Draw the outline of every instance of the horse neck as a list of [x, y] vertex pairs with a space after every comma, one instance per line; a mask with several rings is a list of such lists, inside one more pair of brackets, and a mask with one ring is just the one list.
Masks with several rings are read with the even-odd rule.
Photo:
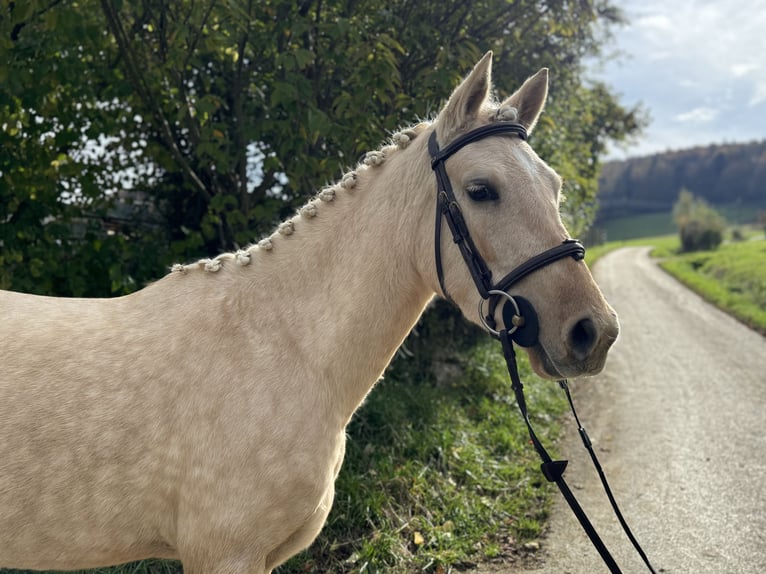
[[396, 350], [417, 320], [433, 293], [425, 277], [432, 262], [432, 215], [433, 190], [424, 136], [405, 150], [394, 151], [381, 166], [359, 169], [355, 187], [349, 191], [338, 189], [335, 200], [320, 206], [316, 218], [295, 218], [295, 232], [287, 237], [276, 236], [272, 251], [258, 254], [269, 272], [263, 275], [270, 281], [269, 290], [278, 295], [279, 321], [294, 328], [291, 339], [314, 373], [322, 373], [318, 384], [331, 385], [332, 408], [345, 424], [387, 366]]

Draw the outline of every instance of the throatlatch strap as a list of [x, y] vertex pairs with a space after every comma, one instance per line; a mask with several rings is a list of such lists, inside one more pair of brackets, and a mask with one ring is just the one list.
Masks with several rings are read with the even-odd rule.
[[530, 438], [542, 461], [541, 469], [546, 479], [556, 484], [592, 543], [599, 553], [602, 559], [612, 574], [622, 574], [619, 567], [568, 486], [563, 476], [568, 461], [553, 461], [536, 435], [529, 419], [525, 398], [523, 392], [523, 385], [519, 378], [513, 345], [507, 330], [503, 329], [500, 333], [500, 338], [504, 355], [519, 409], [526, 424]]

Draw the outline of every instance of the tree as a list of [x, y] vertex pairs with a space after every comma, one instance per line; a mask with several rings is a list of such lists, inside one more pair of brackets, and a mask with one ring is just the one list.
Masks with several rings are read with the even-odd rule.
[[673, 210], [674, 219], [679, 229], [682, 251], [687, 252], [702, 250], [711, 250], [716, 248], [722, 243], [725, 226], [725, 221], [722, 216], [709, 205], [704, 199], [695, 197], [688, 189], [681, 189]]
[[236, 0], [230, 2], [81, 0], [30, 0], [10, 3], [0, 19], [0, 136], [6, 153], [0, 161], [0, 221], [4, 221], [0, 286], [55, 294], [106, 295], [127, 292], [160, 274], [171, 261], [212, 254], [251, 242], [367, 150], [379, 146], [383, 134], [433, 113], [461, 77], [489, 47], [494, 50], [498, 93], [506, 95], [542, 65], [553, 70], [549, 110], [535, 135], [535, 147], [567, 180], [564, 214], [576, 232], [592, 219], [600, 154], [607, 142], [634, 134], [642, 124], [640, 109], [625, 110], [606, 86], [583, 84], [582, 58], [597, 55], [607, 29], [620, 22], [620, 14], [605, 0], [577, 2], [480, 0], [469, 5], [461, 0], [424, 1], [392, 0], [384, 8], [371, 0], [338, 1]]

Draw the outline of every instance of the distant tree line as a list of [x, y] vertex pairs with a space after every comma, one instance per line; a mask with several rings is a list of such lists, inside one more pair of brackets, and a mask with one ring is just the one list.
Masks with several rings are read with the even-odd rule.
[[758, 208], [766, 207], [766, 141], [743, 144], [713, 145], [606, 163], [599, 179], [599, 207], [598, 218], [603, 221], [623, 216], [650, 212], [671, 211], [681, 189], [687, 189], [714, 206], [737, 204], [753, 207], [754, 219]]

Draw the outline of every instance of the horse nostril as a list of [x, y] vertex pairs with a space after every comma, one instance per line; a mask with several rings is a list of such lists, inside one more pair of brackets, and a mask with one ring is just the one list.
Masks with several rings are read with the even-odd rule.
[[586, 359], [597, 340], [597, 330], [593, 321], [587, 317], [577, 322], [570, 333], [569, 340], [571, 348], [576, 358], [580, 360]]

